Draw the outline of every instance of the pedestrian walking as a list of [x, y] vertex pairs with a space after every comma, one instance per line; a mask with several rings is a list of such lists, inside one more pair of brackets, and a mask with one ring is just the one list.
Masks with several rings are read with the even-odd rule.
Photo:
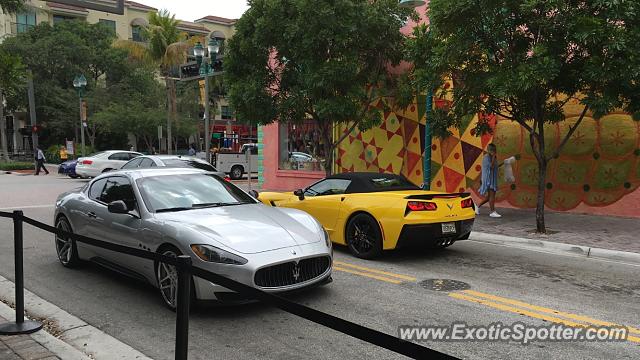
[[36, 168], [36, 173], [33, 175], [39, 175], [40, 169], [43, 169], [48, 176], [49, 172], [44, 165], [46, 160], [46, 159], [44, 154], [42, 150], [38, 147], [37, 146], [35, 154]]
[[196, 152], [195, 145], [193, 144], [191, 144], [188, 151], [188, 155], [191, 156], [196, 156], [197, 150]]
[[495, 199], [498, 188], [498, 173], [497, 148], [495, 144], [492, 143], [488, 145], [488, 151], [483, 158], [482, 163], [481, 186], [479, 190], [480, 195], [486, 198], [476, 205], [476, 214], [480, 214], [479, 208], [489, 201], [490, 211], [489, 217], [500, 218], [501, 216], [495, 209]]

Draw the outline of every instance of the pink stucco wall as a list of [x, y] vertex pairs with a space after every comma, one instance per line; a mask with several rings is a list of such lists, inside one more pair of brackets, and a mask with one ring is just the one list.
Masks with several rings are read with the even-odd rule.
[[263, 175], [262, 179], [263, 183], [262, 188], [266, 190], [285, 191], [290, 191], [305, 187], [320, 179], [324, 178], [324, 172], [284, 170], [279, 170], [278, 161], [278, 149], [279, 139], [278, 124], [276, 123], [262, 127], [263, 135]]

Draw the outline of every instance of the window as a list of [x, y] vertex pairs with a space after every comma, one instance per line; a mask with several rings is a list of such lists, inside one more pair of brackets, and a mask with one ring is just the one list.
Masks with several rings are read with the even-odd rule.
[[101, 201], [108, 204], [115, 201], [124, 201], [130, 211], [131, 210], [135, 209], [136, 202], [131, 183], [125, 177], [108, 177], [105, 186], [101, 196]]
[[221, 106], [221, 118], [226, 120], [227, 119], [233, 119], [234, 112], [232, 107], [228, 106]]
[[109, 156], [109, 160], [128, 161], [131, 159], [131, 158], [128, 153], [120, 152], [122, 153], [115, 153]]
[[53, 23], [54, 25], [63, 21], [67, 21], [74, 20], [78, 19], [76, 17], [60, 15], [53, 15]]
[[16, 32], [19, 33], [27, 32], [31, 28], [36, 25], [36, 16], [35, 12], [25, 12], [16, 14]]
[[136, 42], [145, 42], [143, 35], [142, 27], [139, 25], [132, 25], [132, 40]]
[[237, 187], [216, 176], [202, 173], [204, 174], [173, 175], [151, 176], [136, 180], [138, 187], [147, 207], [151, 212], [181, 211], [205, 207], [228, 206], [240, 205], [249, 203], [253, 205], [256, 201]]
[[415, 185], [408, 181], [406, 178], [398, 176], [381, 176], [378, 178], [373, 178], [369, 180], [373, 187], [373, 188], [381, 190], [388, 189], [392, 189], [396, 190], [401, 189], [413, 190], [417, 189]]
[[103, 178], [94, 182], [91, 186], [89, 190], [89, 198], [96, 201], [101, 201], [100, 198], [104, 188], [107, 179]]
[[116, 22], [112, 20], [103, 19], [99, 19], [99, 24], [100, 24], [109, 29], [114, 33], [116, 33]]
[[319, 171], [323, 170], [325, 156], [324, 155], [323, 141], [319, 129], [314, 121], [308, 120], [300, 124], [279, 124], [279, 169], [284, 170]]
[[143, 168], [154, 167], [156, 166], [155, 162], [151, 159], [147, 158], [144, 158], [141, 162], [140, 167]]
[[165, 167], [186, 168], [194, 168], [209, 171], [215, 172], [217, 170], [213, 166], [203, 161], [192, 160], [180, 159], [169, 159], [164, 161]]
[[142, 160], [143, 159], [138, 158], [130, 161], [124, 165], [123, 164], [122, 169], [132, 169], [137, 168], [139, 167]]
[[305, 196], [316, 196], [331, 195], [344, 194], [351, 181], [344, 179], [327, 179], [319, 182], [311, 186], [305, 190]]

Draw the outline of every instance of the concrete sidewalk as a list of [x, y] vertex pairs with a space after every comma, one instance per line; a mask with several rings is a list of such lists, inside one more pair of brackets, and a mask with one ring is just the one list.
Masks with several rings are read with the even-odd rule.
[[640, 230], [640, 219], [602, 216], [598, 215], [586, 215], [571, 213], [545, 211], [545, 219], [548, 235], [536, 234], [535, 209], [516, 209], [498, 208], [497, 210], [503, 218], [492, 218], [488, 216], [489, 210], [488, 206], [482, 206], [480, 215], [476, 216], [474, 231], [492, 234], [504, 235], [517, 238], [522, 238], [561, 243], [628, 252], [640, 253], [640, 238], [637, 234]]

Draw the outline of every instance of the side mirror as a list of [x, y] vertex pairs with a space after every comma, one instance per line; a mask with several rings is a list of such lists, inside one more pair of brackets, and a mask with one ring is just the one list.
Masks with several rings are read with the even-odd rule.
[[253, 189], [249, 191], [249, 193], [253, 198], [257, 199], [259, 198], [259, 194], [255, 189], [254, 191]]
[[298, 196], [299, 200], [304, 200], [305, 198], [304, 191], [302, 189], [298, 189], [294, 191], [294, 195]]
[[121, 200], [117, 200], [119, 201], [114, 201], [108, 204], [108, 210], [110, 213], [121, 214], [128, 214], [129, 210], [125, 202]]

